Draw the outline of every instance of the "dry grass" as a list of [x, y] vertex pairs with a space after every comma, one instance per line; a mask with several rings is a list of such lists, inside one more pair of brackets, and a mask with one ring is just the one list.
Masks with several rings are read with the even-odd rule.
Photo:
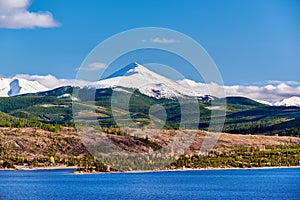
[[[0, 128], [0, 147], [5, 149], [5, 153], [14, 156], [21, 156], [26, 159], [41, 158], [48, 158], [53, 155], [62, 158], [68, 158], [72, 157], [81, 158], [88, 153], [74, 128], [65, 128], [56, 133], [34, 128]], [[175, 139], [181, 133], [181, 140], [190, 140], [191, 142], [190, 149], [185, 151], [190, 154], [198, 153], [203, 143], [204, 139], [207, 135], [208, 132], [191, 130], [178, 132], [173, 130], [154, 130], [152, 129], [143, 131], [137, 130], [126, 130], [129, 134], [125, 136], [110, 135], [109, 138], [113, 140], [120, 147], [128, 151], [143, 152], [148, 150], [144, 148], [152, 148], [144, 144], [144, 140], [140, 140], [132, 135], [137, 135], [142, 138], [148, 137], [150, 142], [159, 146], [163, 146], [167, 145]], [[261, 135], [250, 135], [228, 134], [224, 133], [216, 134], [211, 133], [212, 135], [219, 136], [217, 142], [214, 146], [213, 150], [218, 151], [228, 151], [236, 146], [255, 147], [263, 147], [267, 145], [272, 146], [279, 146], [300, 144], [300, 138], [294, 137], [267, 136]], [[179, 142], [175, 148], [181, 148], [180, 142]]]

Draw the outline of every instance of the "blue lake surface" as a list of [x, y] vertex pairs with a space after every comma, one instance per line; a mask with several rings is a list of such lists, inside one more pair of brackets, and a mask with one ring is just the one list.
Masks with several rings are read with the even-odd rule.
[[10, 171], [0, 171], [0, 199], [6, 200], [31, 199], [84, 199], [88, 200], [101, 199], [132, 199], [136, 200], [155, 199], [259, 199], [270, 199], [274, 200], [281, 199], [300, 199], [300, 169], [292, 168], [286, 169], [264, 169], [236, 170], [212, 170], [188, 171], [141, 173], [109, 174], [100, 174], [78, 175], [71, 174], [72, 170]]

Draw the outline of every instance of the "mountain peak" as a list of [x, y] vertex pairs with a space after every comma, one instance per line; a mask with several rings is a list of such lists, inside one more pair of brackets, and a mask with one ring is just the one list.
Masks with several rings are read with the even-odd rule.
[[188, 87], [188, 88], [180, 84], [175, 81], [168, 78], [157, 73], [152, 71], [146, 67], [136, 62], [135, 62], [128, 65], [116, 72], [111, 75], [107, 78], [99, 81], [97, 86], [101, 88], [112, 87], [116, 87], [120, 86], [128, 88], [134, 88], [139, 89], [140, 92], [148, 96], [159, 98], [173, 98], [187, 96], [193, 96], [194, 92]]
[[128, 76], [141, 72], [151, 72], [151, 71], [147, 69], [147, 68], [140, 64], [136, 62], [133, 62], [114, 73], [107, 77], [108, 78], [113, 78], [123, 76]]

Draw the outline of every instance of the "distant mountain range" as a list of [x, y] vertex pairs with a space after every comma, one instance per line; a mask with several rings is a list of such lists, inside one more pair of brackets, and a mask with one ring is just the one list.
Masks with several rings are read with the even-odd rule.
[[[138, 89], [142, 94], [159, 99], [165, 98], [192, 97], [203, 98], [210, 94], [205, 83], [198, 83], [192, 80], [187, 79], [175, 81], [158, 74], [137, 63], [131, 63], [120, 70], [114, 73], [107, 78], [96, 82], [77, 81], [81, 87], [85, 86], [89, 87], [93, 87], [98, 89], [120, 87], [131, 88]], [[5, 97], [21, 95], [25, 94], [43, 92], [55, 89], [59, 86], [70, 86], [75, 81], [71, 80], [64, 80], [62, 83], [58, 84], [49, 85], [49, 79], [53, 80], [57, 80], [55, 77], [49, 76], [45, 78], [41, 78], [33, 80], [24, 76], [22, 77], [4, 78], [0, 78], [0, 97]], [[257, 102], [268, 105], [279, 106], [296, 106], [300, 107], [300, 97], [295, 96], [286, 98], [276, 102], [260, 101]]]

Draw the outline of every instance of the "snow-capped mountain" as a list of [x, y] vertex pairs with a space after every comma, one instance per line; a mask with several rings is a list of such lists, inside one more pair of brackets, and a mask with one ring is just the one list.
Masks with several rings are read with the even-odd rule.
[[272, 106], [284, 106], [289, 107], [293, 106], [300, 107], [300, 97], [294, 96], [292, 97], [283, 99], [279, 101], [275, 102], [270, 102], [262, 100], [255, 100], [256, 102], [267, 105]]
[[13, 77], [15, 78], [0, 78], [0, 97], [6, 97], [19, 95], [29, 93], [33, 93], [50, 90], [48, 88], [36, 81], [30, 81], [25, 79], [19, 78]]
[[115, 87], [120, 86], [128, 88], [137, 88], [142, 93], [149, 96], [157, 98], [168, 98], [190, 96], [198, 96], [194, 92], [189, 86], [181, 84], [173, 80], [167, 78], [152, 71], [141, 65], [137, 63], [133, 63], [128, 65], [110, 76], [106, 79], [98, 81], [97, 83], [92, 85], [98, 88], [102, 88]]
[[273, 103], [267, 102], [269, 101], [261, 100], [254, 100], [257, 102], [265, 105], [272, 106], [273, 106]]
[[274, 105], [277, 106], [296, 106], [300, 107], [300, 97], [293, 96], [293, 97], [288, 98], [284, 99], [281, 101], [275, 103]]

